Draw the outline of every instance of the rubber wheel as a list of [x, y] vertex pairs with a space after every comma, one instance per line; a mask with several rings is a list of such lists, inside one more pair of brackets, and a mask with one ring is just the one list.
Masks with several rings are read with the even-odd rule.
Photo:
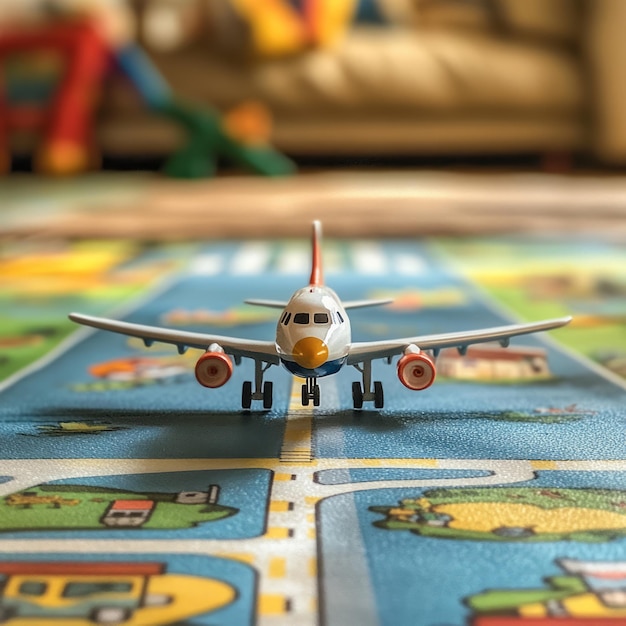
[[379, 381], [374, 381], [374, 404], [375, 408], [380, 409], [384, 408], [384, 395], [382, 383]]
[[305, 407], [309, 405], [309, 398], [307, 385], [302, 385], [301, 392], [301, 400], [302, 406], [306, 406]]
[[251, 381], [244, 381], [242, 388], [242, 409], [250, 409], [252, 401], [252, 385]]
[[273, 383], [270, 381], [266, 381], [263, 386], [263, 409], [271, 409], [273, 401]]
[[363, 405], [363, 393], [362, 388], [360, 383], [356, 381], [352, 383], [352, 393], [353, 403], [354, 409], [362, 409]]
[[91, 621], [101, 625], [112, 624], [119, 624], [128, 620], [132, 613], [127, 609], [119, 607], [102, 607], [96, 609], [93, 611]]
[[320, 405], [320, 389], [319, 385], [316, 384], [314, 387], [313, 394], [313, 403], [315, 407], [319, 407]]

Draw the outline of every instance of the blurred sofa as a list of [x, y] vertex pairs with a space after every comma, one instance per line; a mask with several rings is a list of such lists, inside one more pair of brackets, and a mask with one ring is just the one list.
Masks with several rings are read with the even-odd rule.
[[[283, 58], [261, 59], [223, 53], [213, 47], [210, 33], [170, 52], [147, 49], [161, 71], [181, 97], [225, 110], [247, 99], [262, 100], [274, 117], [274, 144], [295, 155], [406, 155], [586, 152], [606, 163], [626, 163], [626, 83], [623, 76], [626, 53], [626, 0], [495, 0], [480, 2], [453, 0], [414, 0], [412, 17], [405, 24], [383, 27], [353, 25], [335, 45]], [[118, 80], [106, 91], [98, 131], [103, 151], [109, 155], [168, 154], [182, 139], [179, 129], [171, 123], [146, 113]]]

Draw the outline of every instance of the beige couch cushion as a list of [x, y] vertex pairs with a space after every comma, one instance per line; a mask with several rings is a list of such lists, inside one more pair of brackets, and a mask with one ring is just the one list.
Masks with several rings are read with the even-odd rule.
[[475, 111], [540, 113], [579, 111], [583, 105], [583, 89], [579, 67], [573, 55], [560, 48], [507, 40], [478, 33], [389, 31], [365, 29], [354, 33], [335, 49], [314, 51], [299, 58], [260, 64], [253, 75], [254, 89], [273, 109], [306, 115], [328, 111], [333, 113], [375, 111], [456, 113], [461, 111], [466, 115]]

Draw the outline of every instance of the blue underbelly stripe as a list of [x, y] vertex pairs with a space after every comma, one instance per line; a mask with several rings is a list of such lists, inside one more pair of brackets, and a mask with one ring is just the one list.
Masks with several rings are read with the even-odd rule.
[[323, 377], [337, 373], [345, 364], [347, 360], [347, 356], [339, 359], [331, 360], [316, 368], [312, 369], [304, 368], [293, 361], [289, 361], [285, 359], [281, 359], [282, 364], [291, 374], [304, 378]]

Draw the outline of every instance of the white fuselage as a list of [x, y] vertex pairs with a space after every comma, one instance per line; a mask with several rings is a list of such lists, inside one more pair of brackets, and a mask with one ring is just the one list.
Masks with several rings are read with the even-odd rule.
[[349, 318], [336, 293], [328, 287], [311, 285], [295, 292], [283, 312], [278, 322], [276, 336], [276, 347], [282, 363], [291, 373], [304, 378], [314, 378], [336, 373], [346, 362], [351, 342], [351, 331]]

